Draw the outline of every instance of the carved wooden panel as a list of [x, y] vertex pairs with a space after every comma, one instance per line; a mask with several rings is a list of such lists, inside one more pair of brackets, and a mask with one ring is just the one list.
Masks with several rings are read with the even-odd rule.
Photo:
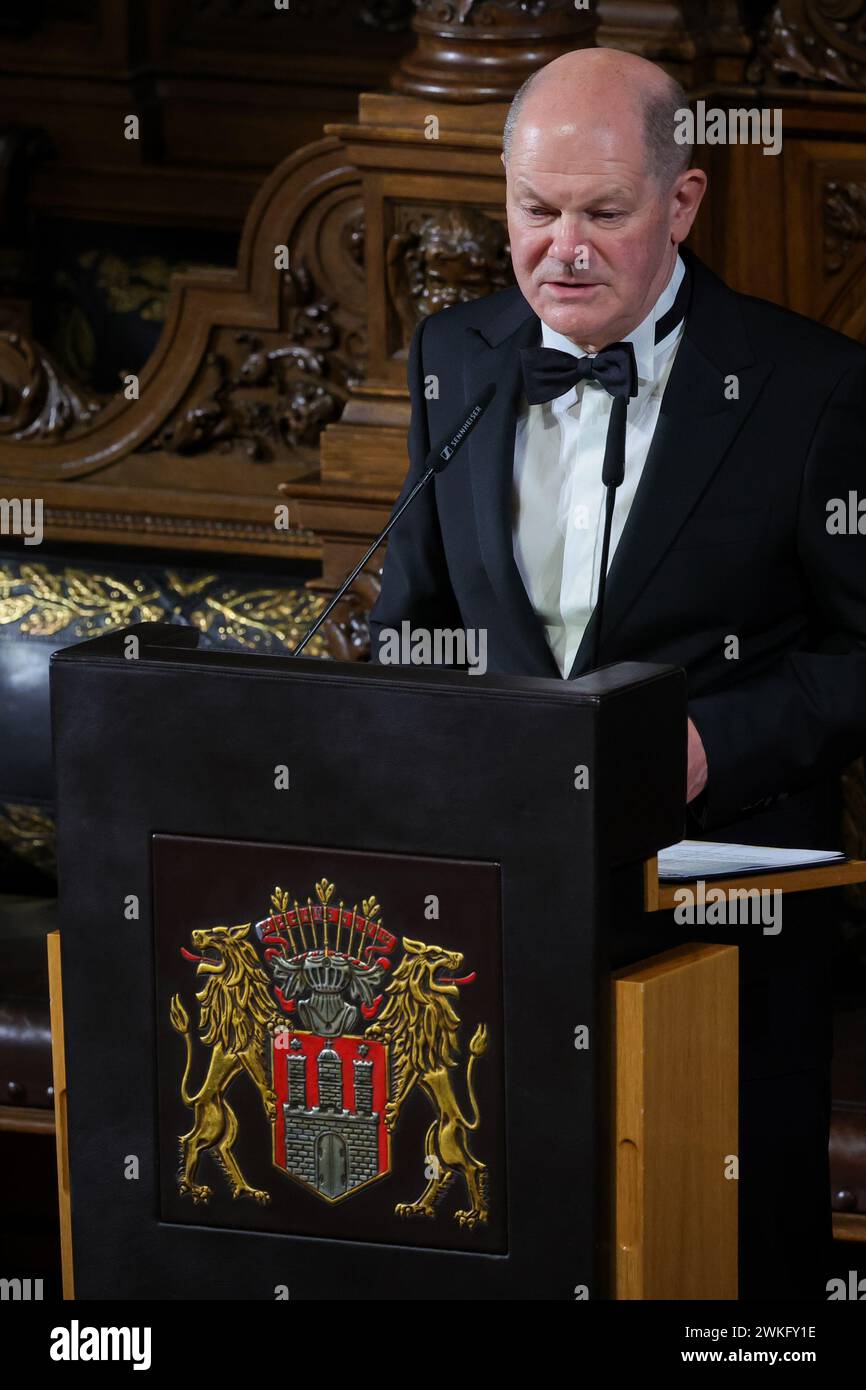
[[341, 415], [351, 384], [364, 375], [366, 350], [363, 211], [358, 177], [335, 139], [326, 138], [285, 161], [263, 185], [248, 217], [235, 271], [190, 272], [174, 279], [160, 343], [140, 375], [139, 399], [127, 399], [128, 385], [109, 398], [85, 398], [60, 377], [48, 355], [20, 337], [0, 339], [0, 491], [44, 497], [48, 535], [70, 534], [83, 539], [123, 531], [129, 539], [163, 545], [182, 539], [201, 548], [314, 555], [318, 542], [302, 525], [287, 533], [274, 528], [278, 482], [315, 472], [322, 428]]
[[416, 46], [404, 55], [391, 83], [397, 91], [416, 97], [453, 102], [477, 103], [509, 99], [532, 71], [573, 49], [592, 45], [596, 19], [593, 7], [570, 0], [414, 0]]
[[866, 145], [814, 140], [800, 142], [789, 151], [790, 171], [786, 186], [786, 226], [788, 230], [788, 285], [790, 306], [866, 343]]
[[666, 67], [687, 87], [704, 84], [711, 80], [736, 80], [741, 77], [743, 60], [753, 47], [744, 20], [744, 6], [736, 0], [704, 0], [698, 6], [687, 0], [609, 0], [597, 0], [599, 24], [596, 35], [597, 46], [618, 48], [637, 53]]
[[773, 8], [759, 36], [756, 53], [748, 73], [749, 79], [767, 84], [782, 81], [802, 86], [816, 85], [862, 91], [866, 85], [866, 6], [862, 0], [781, 0]]
[[381, 277], [382, 290], [370, 296], [371, 353], [369, 363], [369, 377], [405, 389], [405, 362], [412, 331], [420, 318], [456, 303], [480, 297], [513, 282], [502, 192], [504, 179], [474, 177], [467, 168], [444, 176], [386, 173], [381, 182], [382, 247], [370, 247], [376, 281]]
[[417, 323], [427, 315], [462, 302], [486, 296], [514, 282], [504, 210], [499, 215], [459, 203], [421, 206], [408, 201], [390, 204], [391, 228], [385, 251], [388, 300], [400, 323], [400, 336], [394, 350], [406, 351]]

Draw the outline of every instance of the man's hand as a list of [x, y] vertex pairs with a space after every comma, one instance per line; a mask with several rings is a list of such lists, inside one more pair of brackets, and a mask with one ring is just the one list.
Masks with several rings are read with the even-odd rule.
[[707, 782], [707, 759], [701, 738], [690, 716], [687, 725], [687, 804], [700, 794]]

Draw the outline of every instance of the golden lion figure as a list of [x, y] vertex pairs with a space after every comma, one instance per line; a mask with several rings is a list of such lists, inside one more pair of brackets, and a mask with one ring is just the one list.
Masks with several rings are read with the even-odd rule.
[[487, 1168], [470, 1153], [469, 1134], [480, 1126], [480, 1116], [473, 1084], [473, 1069], [477, 1058], [487, 1050], [486, 1026], [479, 1024], [470, 1042], [465, 1084], [474, 1115], [470, 1121], [463, 1115], [453, 1090], [450, 1072], [458, 1060], [457, 1032], [461, 1022], [451, 1002], [460, 992], [457, 984], [438, 974], [441, 970], [454, 974], [464, 961], [461, 953], [403, 938], [404, 956], [388, 988], [385, 1006], [379, 1020], [366, 1030], [368, 1036], [382, 1039], [390, 1045], [394, 1080], [391, 1098], [385, 1108], [385, 1123], [390, 1132], [395, 1128], [402, 1105], [416, 1084], [420, 1085], [436, 1113], [425, 1138], [425, 1170], [433, 1169], [426, 1188], [416, 1202], [396, 1204], [396, 1215], [435, 1217], [435, 1205], [457, 1172], [462, 1174], [468, 1194], [468, 1208], [455, 1212], [457, 1222], [470, 1228], [488, 1219]]
[[171, 1024], [186, 1040], [186, 1064], [180, 1088], [183, 1102], [195, 1111], [192, 1129], [180, 1138], [181, 1164], [178, 1180], [180, 1194], [190, 1194], [196, 1203], [208, 1201], [212, 1189], [195, 1181], [200, 1155], [211, 1150], [227, 1175], [234, 1199], [244, 1195], [262, 1203], [270, 1201], [269, 1193], [251, 1187], [243, 1178], [232, 1150], [238, 1128], [236, 1116], [226, 1100], [226, 1091], [236, 1076], [245, 1071], [259, 1090], [268, 1119], [274, 1121], [277, 1104], [267, 1076], [266, 1043], [277, 1012], [269, 992], [269, 982], [247, 937], [250, 924], [232, 927], [219, 926], [193, 931], [191, 939], [197, 951], [213, 953], [200, 959], [196, 974], [207, 978], [203, 988], [196, 996], [201, 1006], [199, 1029], [202, 1044], [212, 1049], [206, 1077], [195, 1096], [187, 1090], [193, 1057], [189, 1017], [178, 995], [173, 996], [170, 1009]]

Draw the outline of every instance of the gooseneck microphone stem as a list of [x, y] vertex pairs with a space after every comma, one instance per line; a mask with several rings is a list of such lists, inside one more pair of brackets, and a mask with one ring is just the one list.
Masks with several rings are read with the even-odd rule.
[[481, 392], [474, 405], [456, 429], [443, 437], [427, 456], [425, 469], [422, 475], [393, 514], [383, 530], [373, 542], [316, 621], [309, 629], [290, 655], [294, 657], [300, 654], [331, 613], [372, 556], [412, 502], [434, 475], [448, 466], [492, 400], [496, 392], [495, 383], [490, 383]]
[[616, 492], [616, 484], [607, 484], [605, 501], [605, 518], [596, 609], [596, 620], [593, 634], [590, 670], [598, 668], [601, 630], [602, 626], [611, 528]]
[[606, 486], [604, 527], [597, 598], [594, 616], [595, 623], [591, 651], [591, 670], [598, 667], [612, 521], [617, 487], [623, 481], [625, 470], [625, 445], [628, 398], [616, 395], [613, 400], [606, 441], [602, 472], [602, 481]]
[[426, 470], [399, 507], [394, 513], [385, 528], [375, 540], [344, 582], [334, 597], [328, 604], [317, 620], [308, 630], [301, 641], [292, 652], [292, 656], [299, 655], [339, 602], [393, 527], [419, 492], [424, 488], [437, 469], [431, 464]]

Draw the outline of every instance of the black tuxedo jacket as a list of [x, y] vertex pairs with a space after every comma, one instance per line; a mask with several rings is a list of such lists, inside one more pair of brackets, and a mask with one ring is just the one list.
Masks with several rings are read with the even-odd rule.
[[[669, 662], [686, 669], [690, 712], [706, 748], [709, 783], [689, 815], [688, 833], [760, 843], [839, 847], [838, 772], [866, 750], [866, 534], [829, 534], [827, 502], [866, 497], [866, 349], [856, 342], [781, 307], [733, 292], [685, 247], [680, 250], [692, 275], [691, 302], [645, 467], [608, 574], [599, 665], [628, 660]], [[406, 493], [421, 472], [432, 442], [451, 431], [488, 382], [496, 382], [497, 395], [453, 462], [416, 499], [390, 535], [380, 596], [370, 617], [373, 661], [382, 627], [485, 628], [489, 671], [552, 677], [560, 675], [513, 558], [512, 485], [516, 419], [524, 405], [518, 349], [541, 343], [541, 322], [516, 286], [423, 319], [413, 335], [407, 368], [412, 408]], [[588, 671], [596, 614], [592, 614], [569, 677]], [[739, 658], [725, 657], [729, 636], [739, 638]]]
[[[640, 483], [608, 573], [599, 664], [630, 660], [670, 662], [686, 671], [689, 709], [708, 753], [708, 787], [688, 813], [686, 834], [751, 843], [839, 848], [839, 770], [866, 750], [866, 536], [829, 534], [827, 505], [833, 498], [866, 497], [866, 348], [776, 305], [732, 292], [688, 250], [681, 248], [692, 275], [691, 303]], [[412, 338], [407, 370], [411, 396], [410, 467], [401, 498], [418, 479], [432, 442], [451, 432], [488, 382], [496, 382], [497, 394], [456, 458], [413, 503], [391, 534], [379, 598], [370, 617], [373, 660], [382, 627], [485, 628], [489, 671], [555, 677], [560, 675], [513, 558], [512, 487], [516, 421], [524, 399], [518, 349], [541, 343], [541, 322], [516, 287], [423, 319]], [[725, 939], [749, 948], [741, 953], [741, 1073], [753, 1079], [820, 1066], [832, 1050], [828, 930], [838, 903], [829, 892], [785, 895], [783, 933], [767, 938], [752, 928], [725, 928]], [[592, 615], [570, 674], [572, 679], [588, 670], [596, 615]], [[739, 638], [738, 659], [725, 659], [728, 637]]]

